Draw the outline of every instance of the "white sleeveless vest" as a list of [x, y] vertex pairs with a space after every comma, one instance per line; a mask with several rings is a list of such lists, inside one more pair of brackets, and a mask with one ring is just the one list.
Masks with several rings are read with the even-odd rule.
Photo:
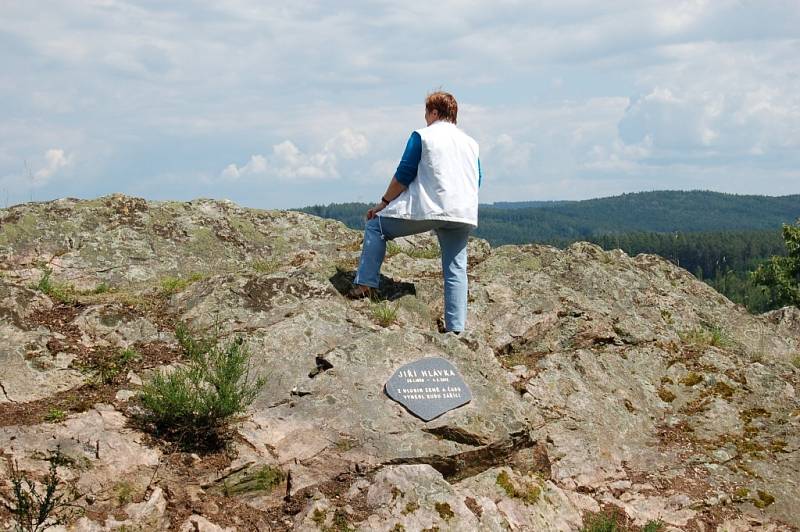
[[421, 137], [422, 151], [416, 179], [411, 182], [408, 188], [379, 213], [380, 216], [416, 220], [437, 219], [465, 223], [477, 228], [478, 208], [478, 186], [479, 172], [478, 168], [479, 148], [477, 142], [459, 129], [455, 124], [440, 120], [425, 128], [417, 130]]

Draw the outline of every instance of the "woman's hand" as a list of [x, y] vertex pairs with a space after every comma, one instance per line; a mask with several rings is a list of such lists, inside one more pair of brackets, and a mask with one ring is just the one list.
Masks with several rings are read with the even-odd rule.
[[396, 177], [393, 177], [384, 195], [381, 199], [381, 202], [377, 204], [371, 209], [367, 211], [366, 216], [367, 220], [373, 219], [378, 213], [389, 205], [390, 201], [394, 201], [400, 194], [406, 190], [406, 186], [397, 181]]
[[382, 201], [381, 202], [377, 204], [372, 208], [368, 210], [366, 216], [367, 220], [370, 220], [376, 216], [378, 212], [379, 212], [384, 209], [387, 205], [388, 204]]

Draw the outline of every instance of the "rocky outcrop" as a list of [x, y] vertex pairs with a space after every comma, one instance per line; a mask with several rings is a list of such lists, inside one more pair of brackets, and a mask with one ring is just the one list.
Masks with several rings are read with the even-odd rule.
[[[70, 525], [79, 530], [128, 527], [216, 530], [346, 530], [580, 530], [599, 512], [614, 511], [631, 527], [660, 520], [666, 530], [790, 530], [800, 525], [800, 439], [797, 428], [800, 417], [800, 314], [789, 308], [754, 317], [681, 269], [654, 255], [631, 257], [581, 242], [563, 250], [545, 246], [505, 246], [494, 249], [477, 239], [470, 242], [469, 331], [459, 336], [438, 332], [443, 303], [439, 260], [430, 234], [406, 239], [390, 249], [379, 294], [397, 314], [393, 324], [380, 325], [371, 302], [344, 299], [359, 254], [361, 235], [339, 223], [299, 213], [245, 209], [226, 201], [156, 202], [116, 195], [85, 201], [67, 199], [0, 210], [0, 450], [33, 477], [47, 471], [46, 454], [58, 444], [71, 459], [58, 468], [85, 515]], [[253, 356], [253, 370], [267, 380], [227, 452], [193, 456], [158, 442], [128, 423], [130, 399], [150, 372], [180, 362], [174, 328], [181, 321], [195, 330], [242, 337]], [[384, 395], [383, 385], [399, 366], [430, 355], [446, 358], [457, 367], [474, 394], [472, 402], [425, 424]], [[257, 480], [278, 471], [267, 484]]]

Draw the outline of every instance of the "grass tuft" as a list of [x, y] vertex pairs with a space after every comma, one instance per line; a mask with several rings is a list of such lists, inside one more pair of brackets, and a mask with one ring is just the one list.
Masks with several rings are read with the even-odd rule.
[[92, 291], [91, 289], [91, 294], [97, 295], [107, 293], [111, 291], [111, 286], [104, 282], [102, 282], [96, 286]]
[[132, 502], [136, 493], [136, 489], [134, 485], [127, 481], [120, 481], [114, 486], [113, 491], [117, 502], [120, 506]]
[[93, 364], [85, 368], [86, 370], [93, 371], [92, 377], [89, 383], [95, 386], [98, 386], [116, 383], [126, 370], [128, 365], [140, 359], [141, 355], [137, 351], [132, 348], [126, 348], [112, 357], [98, 360]]
[[281, 261], [274, 259], [268, 260], [257, 260], [253, 262], [251, 266], [253, 270], [259, 273], [264, 274], [270, 274], [275, 272], [279, 270], [281, 265]]
[[380, 301], [371, 305], [371, 312], [373, 317], [377, 323], [384, 327], [387, 327], [395, 322], [397, 317], [398, 304], [392, 305], [385, 301]]
[[159, 283], [160, 287], [159, 293], [164, 297], [168, 297], [183, 291], [192, 284], [205, 278], [207, 276], [198, 272], [193, 272], [187, 277], [173, 277], [169, 276], [161, 279]]
[[720, 328], [716, 326], [705, 327], [701, 326], [686, 332], [678, 334], [683, 342], [698, 347], [703, 347], [712, 346], [722, 348], [730, 347], [733, 343], [729, 336]]
[[260, 491], [271, 491], [282, 482], [286, 479], [286, 474], [278, 468], [266, 465], [253, 472], [249, 472], [239, 478], [233, 483], [224, 482], [223, 487], [223, 493], [228, 496]]
[[64, 421], [67, 417], [65, 412], [58, 408], [52, 407], [54, 408], [50, 408], [44, 417], [44, 422], [56, 423]]
[[386, 255], [385, 253], [386, 258], [390, 258], [404, 251], [400, 245], [393, 241], [387, 241], [386, 244]]
[[654, 520], [656, 521], [650, 520], [652, 521], [648, 521], [642, 529], [642, 532], [658, 532], [664, 528], [664, 523], [659, 520]]
[[118, 353], [117, 360], [119, 364], [124, 366], [141, 359], [141, 355], [133, 348], [127, 348]]
[[522, 500], [528, 504], [534, 504], [538, 501], [541, 494], [541, 488], [536, 485], [526, 486], [525, 489], [520, 489], [515, 486], [507, 472], [503, 470], [498, 475], [496, 479], [496, 484], [504, 490], [509, 497], [517, 498]]
[[437, 258], [441, 256], [441, 251], [438, 245], [432, 244], [428, 246], [423, 248], [416, 248], [408, 249], [404, 251], [409, 257], [421, 259], [430, 259]]
[[582, 530], [582, 532], [616, 532], [620, 530], [617, 520], [617, 514], [600, 514], [590, 518]]
[[659, 520], [649, 520], [641, 529], [635, 526], [618, 510], [614, 510], [596, 514], [593, 514], [586, 518], [585, 526], [580, 531], [584, 532], [658, 532], [664, 528], [664, 523]]
[[74, 286], [68, 283], [60, 283], [56, 282], [51, 279], [52, 271], [50, 268], [44, 268], [42, 276], [37, 284], [31, 287], [45, 294], [57, 301], [66, 304], [73, 304], [77, 302], [77, 292]]

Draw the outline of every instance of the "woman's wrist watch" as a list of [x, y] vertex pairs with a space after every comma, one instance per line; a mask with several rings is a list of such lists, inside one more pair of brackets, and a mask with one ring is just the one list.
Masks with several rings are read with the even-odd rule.
[[381, 198], [382, 203], [386, 204], [387, 205], [391, 202], [389, 201], [385, 198], [385, 196]]

